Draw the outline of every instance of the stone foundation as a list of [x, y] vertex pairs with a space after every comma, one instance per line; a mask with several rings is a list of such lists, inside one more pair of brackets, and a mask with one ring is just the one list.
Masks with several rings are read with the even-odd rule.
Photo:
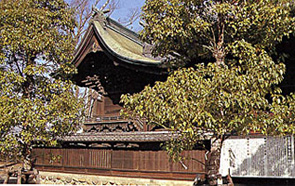
[[121, 177], [101, 176], [92, 175], [74, 174], [60, 173], [48, 172], [40, 171], [41, 180], [41, 184], [46, 184], [67, 185], [117, 185], [136, 186], [134, 185], [141, 186], [192, 186], [194, 182], [190, 181], [184, 181], [162, 180], [154, 179], [132, 178]]

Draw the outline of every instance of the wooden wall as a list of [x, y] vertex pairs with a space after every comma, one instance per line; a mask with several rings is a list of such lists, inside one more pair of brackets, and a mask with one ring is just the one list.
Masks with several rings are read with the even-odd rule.
[[[147, 151], [125, 150], [97, 149], [69, 149], [47, 148], [38, 148], [33, 150], [36, 157], [37, 157], [36, 166], [39, 170], [65, 172], [74, 173], [93, 174], [115, 176], [137, 177], [146, 178], [175, 179], [173, 180], [193, 180], [197, 173], [204, 174], [205, 170], [205, 166], [199, 162], [191, 160], [184, 161], [184, 163], [188, 168], [186, 171], [180, 163], [173, 163], [170, 161], [166, 151]], [[205, 162], [204, 158], [205, 151], [194, 150], [184, 152], [183, 156], [194, 158], [202, 162]], [[52, 162], [52, 157], [60, 157], [60, 159]]]
[[113, 102], [109, 97], [103, 96], [102, 96], [101, 100], [97, 100], [94, 102], [92, 114], [93, 117], [107, 117], [116, 116], [120, 116], [120, 111], [122, 108], [123, 107], [118, 104], [113, 103]]

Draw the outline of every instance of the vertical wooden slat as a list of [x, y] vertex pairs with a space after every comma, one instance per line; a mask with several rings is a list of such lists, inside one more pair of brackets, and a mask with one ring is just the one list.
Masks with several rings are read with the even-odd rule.
[[145, 163], [144, 160], [145, 162], [144, 151], [140, 151], [140, 161], [139, 162], [140, 166], [140, 170], [144, 170], [145, 169], [144, 166]]
[[106, 166], [107, 164], [107, 168], [111, 168], [112, 156], [112, 154], [113, 150], [107, 150], [108, 154], [107, 152], [108, 156], [107, 155], [108, 159], [106, 163], [107, 163]]
[[155, 164], [155, 152], [154, 151], [150, 151], [150, 155], [149, 159], [150, 163], [149, 161], [150, 167], [149, 169], [153, 171], [157, 170], [156, 169]]
[[[200, 163], [192, 160], [183, 162], [187, 165], [189, 169], [185, 170], [179, 163], [173, 163], [169, 161], [169, 157], [166, 151], [151, 151], [129, 150], [96, 149], [52, 149], [40, 148], [33, 151], [40, 156], [37, 160], [36, 165], [41, 165], [67, 167], [71, 167], [80, 168], [83, 170], [90, 168], [115, 169], [123, 170], [146, 171], [173, 172], [204, 172], [204, 166]], [[185, 156], [197, 159], [202, 162], [204, 162], [204, 151], [198, 151], [188, 151], [183, 154]], [[50, 163], [50, 153], [55, 156], [57, 155], [61, 155], [61, 160], [57, 162]]]
[[106, 159], [107, 157], [105, 164], [105, 168], [111, 168], [112, 155], [113, 151], [114, 150], [105, 150], [106, 152]]
[[144, 153], [143, 160], [143, 170], [148, 170], [147, 168], [148, 162], [147, 164], [148, 160], [148, 153], [150, 152], [146, 151], [141, 151]]
[[158, 153], [158, 157], [159, 167], [159, 171], [166, 170], [165, 166], [167, 166], [166, 160], [163, 158], [163, 152], [161, 151], [156, 152]]
[[139, 151], [138, 154], [138, 160], [137, 158], [138, 164], [138, 169], [139, 171], [144, 170], [144, 160], [145, 162], [144, 155], [144, 151]]
[[135, 170], [139, 170], [139, 153], [138, 152], [140, 151], [134, 151], [133, 154], [134, 154], [133, 159], [133, 165], [134, 163], [133, 168]]

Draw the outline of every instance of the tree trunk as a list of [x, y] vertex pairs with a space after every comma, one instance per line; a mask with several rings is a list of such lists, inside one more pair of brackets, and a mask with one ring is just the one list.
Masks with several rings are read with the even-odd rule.
[[3, 184], [8, 184], [9, 179], [10, 177], [9, 173], [8, 168], [6, 168], [4, 169], [4, 173], [5, 177], [4, 175], [4, 180]]
[[22, 177], [22, 170], [20, 169], [18, 169], [17, 174], [17, 184], [21, 184], [22, 182], [21, 183]]
[[211, 151], [208, 153], [206, 161], [206, 169], [207, 179], [209, 183], [209, 185], [217, 185], [217, 178], [219, 175], [220, 162], [221, 152], [221, 148], [223, 141], [224, 140], [220, 137], [217, 137], [211, 144]]

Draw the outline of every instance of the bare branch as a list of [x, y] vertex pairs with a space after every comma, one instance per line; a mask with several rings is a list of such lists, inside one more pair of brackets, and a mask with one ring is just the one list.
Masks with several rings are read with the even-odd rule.
[[129, 14], [127, 16], [128, 18], [124, 20], [119, 20], [119, 22], [123, 24], [123, 25], [127, 27], [128, 26], [132, 25], [138, 18], [139, 20], [140, 14], [141, 16], [141, 11], [139, 7], [135, 7], [137, 8], [132, 8], [128, 10], [130, 11]]
[[[77, 28], [76, 28], [74, 33], [73, 34], [75, 41], [76, 45], [79, 43], [84, 33], [87, 28], [88, 23], [92, 16], [92, 6], [95, 7], [98, 5], [101, 0], [71, 0], [69, 3], [70, 5], [76, 12]], [[119, 0], [111, 0], [113, 1], [107, 0], [104, 5], [100, 8], [101, 11], [107, 7], [107, 5], [110, 10], [110, 13], [107, 15], [111, 15], [111, 14], [114, 10], [118, 8], [118, 4]]]
[[109, 4], [110, 0], [107, 0], [105, 4], [100, 8], [100, 11], [104, 10], [108, 4]]
[[115, 10], [119, 8], [119, 2], [121, 1], [117, 0], [112, 0], [109, 4], [108, 8], [110, 11], [108, 14], [109, 17], [114, 11]]

